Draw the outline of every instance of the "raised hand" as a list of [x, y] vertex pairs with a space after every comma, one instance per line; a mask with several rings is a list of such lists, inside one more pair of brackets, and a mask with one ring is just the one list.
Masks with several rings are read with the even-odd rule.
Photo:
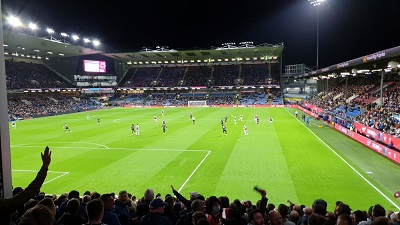
[[50, 166], [51, 158], [51, 151], [50, 151], [48, 146], [47, 145], [43, 153], [41, 153], [42, 162], [43, 164], [42, 166], [46, 168], [48, 168], [49, 164]]

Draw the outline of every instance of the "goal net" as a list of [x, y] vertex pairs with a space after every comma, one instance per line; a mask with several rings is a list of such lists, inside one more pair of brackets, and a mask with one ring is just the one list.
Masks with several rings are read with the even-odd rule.
[[207, 101], [188, 101], [188, 107], [207, 107]]

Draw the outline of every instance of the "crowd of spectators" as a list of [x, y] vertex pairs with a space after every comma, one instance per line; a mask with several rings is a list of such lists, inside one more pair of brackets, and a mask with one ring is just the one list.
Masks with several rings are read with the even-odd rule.
[[58, 96], [44, 96], [40, 95], [34, 96], [24, 96], [26, 95], [17, 98], [9, 97], [8, 100], [8, 112], [10, 120], [29, 118], [46, 116], [50, 116], [74, 112], [78, 112], [83, 111], [100, 108], [101, 104], [89, 98], [77, 98]]
[[281, 92], [275, 92], [268, 95], [264, 93], [244, 93], [240, 94], [230, 93], [213, 93], [209, 94], [205, 93], [183, 93], [185, 94], [177, 93], [169, 93], [161, 94], [163, 93], [143, 94], [132, 94], [124, 96], [119, 95], [113, 97], [109, 99], [109, 105], [112, 106], [137, 105], [138, 106], [175, 106], [180, 107], [187, 106], [189, 101], [206, 101], [207, 106], [235, 105], [233, 104], [248, 105], [256, 105], [279, 104], [283, 104], [283, 100]]
[[361, 114], [357, 119], [357, 120], [363, 124], [373, 128], [377, 130], [382, 131], [395, 137], [400, 138], [400, 123], [399, 118], [394, 117], [400, 113], [400, 106], [399, 102], [400, 98], [399, 90], [400, 92], [400, 87], [397, 87], [391, 91], [384, 93], [383, 99], [383, 103], [384, 104], [380, 105], [376, 103], [371, 103], [369, 106], [369, 110]]
[[37, 88], [55, 88], [64, 87], [62, 88], [72, 87], [72, 85], [66, 81], [65, 81], [55, 73], [43, 65], [42, 64], [38, 64], [22, 62], [15, 62], [11, 60], [5, 60], [6, 80], [7, 89]]
[[146, 189], [143, 195], [138, 198], [124, 190], [119, 191], [117, 196], [113, 193], [102, 193], [86, 191], [82, 197], [76, 189], [60, 195], [47, 195], [39, 190], [46, 177], [51, 159], [51, 152], [47, 146], [42, 155], [42, 166], [37, 176], [26, 189], [18, 187], [13, 190], [13, 197], [6, 199], [0, 199], [0, 225], [16, 224], [21, 225], [70, 225], [93, 224], [124, 225], [220, 225], [306, 225], [399, 225], [399, 213], [384, 209], [380, 204], [373, 204], [367, 209], [352, 209], [351, 206], [341, 201], [335, 201], [332, 211], [328, 211], [328, 203], [322, 199], [316, 199], [313, 203], [309, 202], [310, 207], [303, 204], [295, 204], [289, 200], [284, 203], [268, 203], [267, 192], [257, 187], [253, 188], [260, 194], [260, 199], [256, 202], [235, 200], [231, 201], [228, 196], [204, 196], [196, 192], [190, 192], [186, 198], [171, 185], [171, 193], [164, 196], [157, 194], [150, 188]]
[[[382, 98], [382, 104], [379, 104], [380, 90], [380, 81], [377, 77], [364, 77], [358, 78], [353, 76], [349, 81], [347, 86], [342, 83], [332, 86], [328, 91], [322, 92], [307, 100], [307, 102], [313, 105], [321, 108], [333, 115], [352, 121], [357, 121], [365, 125], [393, 136], [394, 137], [400, 138], [400, 117], [398, 116], [400, 113], [400, 87], [396, 85], [396, 83], [390, 81], [385, 83]], [[347, 127], [352, 127], [346, 121]], [[355, 115], [351, 112], [360, 112]]]
[[219, 66], [214, 66], [214, 74], [213, 72], [214, 81], [212, 84], [212, 85], [219, 86], [233, 86], [234, 84], [235, 78], [236, 80], [239, 76], [239, 65], [217, 65]]
[[[159, 87], [202, 86], [223, 86], [246, 85], [257, 85], [276, 84], [279, 79], [279, 76], [276, 78], [272, 76], [272, 71], [269, 71], [267, 64], [253, 64], [249, 65], [245, 64], [238, 65], [216, 65], [212, 66], [204, 65], [176, 66], [146, 67], [136, 67], [130, 68], [126, 74], [122, 79], [119, 86], [122, 87], [150, 87], [155, 86]], [[267, 81], [267, 76], [271, 78], [270, 81]]]

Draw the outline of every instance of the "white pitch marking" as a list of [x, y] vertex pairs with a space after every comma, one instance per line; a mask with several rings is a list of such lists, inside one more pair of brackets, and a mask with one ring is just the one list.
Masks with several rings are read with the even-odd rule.
[[[54, 178], [43, 183], [43, 185], [44, 185], [51, 182], [64, 176], [68, 174], [69, 174], [69, 172], [65, 172], [53, 171], [49, 171], [46, 173], [57, 173], [62, 174]], [[33, 172], [37, 173], [39, 171], [35, 170], [11, 170], [14, 172]]]
[[[400, 210], [400, 207], [396, 204], [388, 197], [374, 185], [361, 174], [352, 166], [342, 157], [327, 144], [321, 139], [304, 124], [297, 118], [296, 118], [298, 121], [299, 122], [305, 127], [319, 140], [331, 151], [338, 157], [346, 164], [357, 174], [372, 187], [380, 194], [385, 198], [394, 206], [399, 210]], [[292, 115], [286, 108], [285, 109], [288, 113]]]
[[71, 144], [71, 143], [86, 144], [90, 144], [104, 147], [105, 148], [109, 149], [109, 148], [108, 146], [96, 143], [86, 142], [46, 142], [49, 143], [67, 143]]
[[[100, 144], [88, 142], [46, 142], [49, 143], [66, 143], [70, 144], [72, 143], [87, 144], [91, 144], [104, 147], [104, 148], [109, 149], [111, 149], [108, 146]], [[34, 146], [30, 145], [30, 146], [26, 144], [19, 144], [17, 145], [11, 145], [11, 147], [40, 147], [38, 146]], [[57, 147], [60, 148], [73, 148], [71, 147]], [[40, 145], [42, 145], [41, 143]], [[39, 146], [39, 143], [38, 144]]]
[[[59, 147], [53, 147], [55, 148], [59, 148], [72, 149], [76, 148], [92, 150], [122, 150], [141, 151], [162, 151], [181, 152], [207, 152], [210, 150], [192, 150], [174, 149], [155, 149], [157, 148], [149, 149], [144, 149], [126, 148], [110, 148], [106, 149], [102, 148], [95, 148], [81, 147], [77, 146], [75, 147], [61, 146]], [[22, 147], [31, 148], [35, 148], [39, 146], [27, 146], [11, 145], [11, 147], [16, 147], [14, 148]]]
[[208, 151], [208, 152], [201, 162], [198, 165], [186, 180], [179, 189], [178, 192], [181, 192], [182, 188], [183, 189], [186, 184], [191, 178], [198, 169], [202, 164], [211, 152], [212, 151]]

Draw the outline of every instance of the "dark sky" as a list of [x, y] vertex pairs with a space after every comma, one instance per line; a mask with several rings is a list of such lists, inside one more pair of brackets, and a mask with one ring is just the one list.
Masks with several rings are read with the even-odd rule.
[[[31, 19], [41, 25], [49, 25], [57, 32], [77, 33], [98, 38], [104, 46], [109, 46], [108, 51], [124, 52], [141, 50], [144, 46], [154, 48], [159, 45], [167, 46], [171, 49], [185, 49], [219, 47], [222, 43], [233, 42], [252, 41], [256, 44], [268, 43], [273, 44], [284, 42], [285, 48], [283, 54], [283, 65], [304, 63], [311, 67], [316, 65], [317, 8], [313, 6], [306, 0], [256, 0], [234, 1], [210, 0], [166, 0], [162, 1], [146, 0], [74, 0], [70, 1], [50, 0], [2, 0], [3, 16], [12, 14], [17, 15], [26, 20]], [[400, 0], [326, 0], [320, 7], [319, 42], [319, 66], [324, 67], [382, 50], [400, 45]]]

